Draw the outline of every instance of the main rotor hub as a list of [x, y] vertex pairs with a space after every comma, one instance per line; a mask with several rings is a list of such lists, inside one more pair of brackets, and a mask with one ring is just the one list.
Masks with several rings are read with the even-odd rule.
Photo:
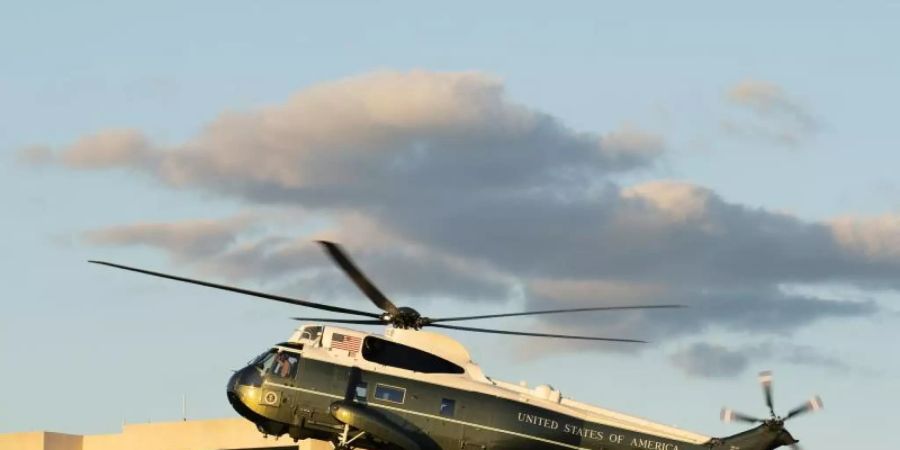
[[405, 329], [420, 329], [425, 323], [420, 313], [412, 307], [399, 307], [397, 310], [397, 314], [392, 315], [387, 313], [385, 319], [396, 328]]

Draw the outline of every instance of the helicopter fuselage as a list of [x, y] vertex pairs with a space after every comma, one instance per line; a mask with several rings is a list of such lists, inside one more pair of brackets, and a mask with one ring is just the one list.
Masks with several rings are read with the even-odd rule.
[[[484, 376], [460, 346], [448, 338], [421, 332], [407, 332], [398, 339], [332, 327], [315, 327], [312, 334], [307, 327], [299, 330], [291, 340], [262, 355], [231, 378], [228, 385], [229, 400], [240, 414], [255, 423], [261, 432], [277, 436], [286, 434], [295, 439], [314, 438], [324, 440], [346, 439], [362, 432], [355, 445], [366, 448], [497, 449], [684, 450], [717, 449], [740, 450], [765, 450], [778, 447], [782, 430], [768, 430], [764, 424], [743, 434], [746, 444], [730, 438], [720, 440], [590, 406], [565, 398], [547, 385], [531, 389], [494, 380]], [[443, 353], [425, 357], [423, 347]], [[414, 342], [402, 339], [410, 336], [430, 338]], [[391, 435], [401, 435], [402, 439], [389, 439]]]

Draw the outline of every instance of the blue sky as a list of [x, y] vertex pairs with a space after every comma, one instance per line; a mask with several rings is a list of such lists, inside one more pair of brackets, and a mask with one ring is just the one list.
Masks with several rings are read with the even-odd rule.
[[[6, 298], [0, 318], [0, 368], [15, 384], [0, 403], [0, 432], [41, 429], [86, 433], [115, 431], [122, 422], [178, 419], [184, 392], [193, 417], [230, 416], [222, 387], [231, 369], [291, 332], [295, 309], [89, 266], [85, 259], [105, 259], [362, 307], [365, 301], [330, 277], [325, 258], [302, 246], [294, 253], [298, 276], [282, 265], [275, 274], [235, 263], [235, 252], [185, 252], [187, 241], [136, 237], [135, 224], [183, 224], [181, 232], [200, 221], [222, 235], [222, 246], [251, 245], [269, 236], [301, 241], [316, 233], [335, 232], [394, 296], [438, 316], [464, 307], [485, 312], [538, 306], [549, 301], [585, 301], [560, 295], [573, 279], [594, 288], [599, 302], [615, 302], [601, 293], [664, 302], [710, 296], [668, 317], [607, 316], [597, 322], [498, 322], [497, 327], [546, 327], [586, 333], [619, 332], [656, 341], [641, 352], [550, 343], [529, 354], [516, 339], [459, 336], [488, 373], [502, 379], [548, 382], [578, 399], [714, 435], [737, 433], [739, 427], [717, 423], [722, 404], [755, 414], [764, 410], [753, 376], [760, 369], [776, 370], [776, 401], [784, 410], [819, 392], [828, 410], [789, 426], [808, 448], [891, 448], [879, 433], [889, 425], [892, 403], [900, 398], [899, 367], [892, 344], [897, 338], [897, 285], [900, 188], [893, 110], [900, 100], [896, 2], [761, 2], [736, 8], [719, 2], [661, 3], [459, 3], [447, 8], [413, 3], [343, 4], [270, 2], [125, 5], [97, 2], [6, 5], [0, 21], [0, 198], [6, 210], [0, 225]], [[531, 131], [546, 139], [551, 169], [589, 168], [601, 195], [575, 184], [524, 184], [500, 188], [559, 190], [584, 202], [542, 210], [547, 202], [524, 205], [544, 214], [523, 226], [536, 249], [521, 245], [466, 246], [494, 233], [494, 225], [523, 212], [502, 201], [496, 215], [465, 213], [497, 197], [489, 179], [464, 180], [438, 163], [400, 182], [418, 181], [417, 190], [471, 195], [473, 204], [435, 203], [433, 197], [415, 198], [429, 206], [415, 212], [364, 191], [395, 193], [398, 185], [380, 178], [352, 177], [353, 155], [324, 166], [315, 146], [298, 162], [349, 187], [327, 199], [291, 191], [287, 202], [228, 188], [228, 180], [273, 182], [266, 170], [211, 171], [221, 160], [216, 118], [260, 110], [289, 121], [278, 108], [300, 93], [299, 114], [312, 124], [304, 105], [326, 105], [349, 114], [355, 110], [341, 101], [385, 92], [405, 105], [404, 83], [422, 88], [424, 106], [443, 135], [468, 146], [446, 149], [452, 162], [508, 161], [522, 136], [490, 133], [522, 115], [545, 127]], [[630, 211], [636, 201], [665, 218], [696, 219], [725, 230], [722, 236], [660, 251], [658, 271], [638, 259], [628, 271], [595, 254], [545, 253], [557, 233], [581, 236], [579, 221], [547, 214], [562, 211], [577, 219], [589, 208]], [[91, 148], [66, 160], [80, 138], [128, 128], [151, 143], [143, 155], [152, 158], [199, 148], [202, 164], [177, 184], [170, 174], [132, 160], [98, 160]], [[780, 313], [770, 328], [741, 321], [742, 305], [778, 307], [783, 303], [753, 303], [776, 287], [772, 302], [811, 298], [838, 303], [798, 303], [798, 317]], [[392, 251], [367, 243], [384, 236], [428, 262], [417, 282], [388, 269], [405, 267]], [[719, 249], [743, 249], [771, 231], [786, 250], [755, 253], [749, 269]], [[615, 153], [634, 152], [634, 163], [610, 170], [606, 156], [557, 153], [583, 144], [583, 138]], [[439, 108], [498, 107], [499, 116], [475, 116], [475, 122], [453, 123]], [[486, 268], [497, 277], [476, 278], [464, 271], [443, 278], [440, 264], [459, 260]], [[554, 258], [605, 268], [587, 276], [542, 261]], [[321, 122], [351, 135], [362, 129], [323, 109]], [[472, 89], [454, 97], [427, 97], [460, 77]], [[628, 240], [606, 241], [596, 242], [630, 259]], [[402, 122], [418, 140], [429, 143], [430, 131]], [[407, 158], [385, 147], [364, 158]], [[242, 116], [233, 129], [263, 137]], [[611, 235], [652, 242], [667, 224], [646, 235]], [[496, 144], [482, 148], [471, 136], [485, 134]], [[719, 269], [696, 255], [706, 255], [735, 270]], [[535, 162], [524, 161], [521, 173], [538, 175]], [[488, 171], [490, 178], [504, 181], [510, 172]], [[234, 159], [247, 149], [236, 146], [225, 149]], [[512, 286], [513, 293], [504, 298], [489, 295]], [[451, 280], [433, 291], [421, 284]], [[478, 147], [487, 160], [462, 152]], [[308, 93], [319, 89], [324, 99], [317, 104]], [[706, 205], [695, 218], [694, 201]], [[36, 145], [50, 150], [22, 153]], [[388, 135], [387, 144], [407, 141]]]

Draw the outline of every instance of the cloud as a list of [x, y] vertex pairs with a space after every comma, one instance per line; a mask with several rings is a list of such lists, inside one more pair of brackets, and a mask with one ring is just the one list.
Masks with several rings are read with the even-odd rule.
[[707, 203], [713, 199], [714, 195], [712, 191], [688, 184], [670, 181], [654, 181], [623, 189], [622, 196], [626, 199], [637, 199], [648, 203], [659, 212], [676, 222], [686, 222], [700, 218], [707, 212]]
[[140, 132], [133, 130], [108, 130], [82, 138], [68, 148], [61, 156], [63, 163], [69, 167], [85, 169], [97, 169], [119, 167], [132, 167], [142, 169], [157, 164], [159, 157], [150, 147], [148, 140]]
[[[709, 189], [679, 180], [658, 180], [624, 187], [614, 180], [652, 167], [665, 150], [665, 141], [653, 133], [628, 127], [599, 132], [574, 131], [553, 116], [509, 100], [500, 81], [480, 73], [381, 72], [309, 87], [279, 105], [221, 115], [187, 141], [162, 148], [138, 132], [102, 131], [39, 158], [79, 170], [116, 168], [142, 171], [170, 188], [208, 193], [285, 211], [303, 210], [303, 216], [279, 231], [251, 232], [252, 224], [231, 222], [127, 225], [88, 233], [89, 242], [111, 245], [150, 245], [201, 272], [232, 278], [298, 282], [327, 294], [349, 286], [309, 241], [322, 236], [341, 241], [389, 294], [410, 299], [437, 297], [499, 303], [520, 297], [532, 309], [603, 304], [679, 303], [692, 306], [686, 310], [541, 317], [530, 324], [537, 328], [638, 338], [702, 336], [709, 329], [735, 330], [765, 336], [783, 336], [817, 321], [863, 317], [879, 311], [874, 303], [848, 298], [825, 298], [782, 291], [781, 286], [839, 283], [897, 289], [900, 255], [888, 250], [893, 222], [812, 221], [728, 201]], [[745, 88], [735, 91], [735, 102], [757, 114], [798, 115], [781, 91]], [[309, 228], [306, 217], [319, 217], [319, 226]]]
[[831, 230], [836, 241], [848, 252], [876, 261], [893, 261], [900, 258], [900, 216], [894, 215], [883, 215], [879, 217], [843, 217], [835, 219], [830, 222]]
[[[561, 320], [557, 318], [548, 317], [542, 320], [547, 330], [576, 334], [619, 336], [657, 341], [673, 338], [702, 335], [709, 331], [742, 332], [759, 335], [786, 336], [803, 327], [824, 319], [863, 317], [879, 311], [877, 305], [871, 302], [836, 299], [826, 299], [789, 294], [767, 287], [724, 288], [716, 289], [704, 286], [678, 286], [660, 283], [659, 294], [622, 296], [604, 295], [602, 291], [588, 293], [574, 301], [560, 297], [557, 293], [542, 296], [529, 289], [529, 309], [545, 309], [549, 306], [560, 307], [580, 307], [599, 304], [639, 305], [644, 304], [673, 304], [688, 305], [688, 309], [670, 310], [653, 310], [631, 313], [613, 313], [581, 314]], [[589, 350], [591, 345], [581, 345], [580, 350]]]
[[[351, 214], [342, 215], [329, 223], [329, 228], [295, 237], [260, 232], [261, 222], [283, 220], [273, 215], [247, 212], [222, 220], [192, 220], [163, 223], [142, 223], [110, 227], [81, 233], [82, 240], [92, 245], [113, 246], [145, 246], [165, 251], [177, 264], [194, 269], [206, 275], [250, 282], [290, 282], [301, 285], [297, 291], [319, 298], [339, 296], [343, 298], [359, 298], [358, 291], [324, 254], [315, 241], [325, 239], [341, 242], [353, 248], [353, 256], [391, 297], [412, 301], [440, 297], [452, 297], [458, 300], [499, 302], [510, 299], [512, 282], [488, 267], [480, 267], [461, 260], [438, 254], [380, 230], [377, 224]], [[294, 214], [291, 219], [302, 220], [303, 214]]]
[[617, 154], [626, 159], [638, 158], [642, 156], [648, 161], [663, 153], [665, 146], [664, 141], [661, 136], [644, 131], [630, 125], [626, 125], [601, 137], [601, 144], [606, 151], [613, 155]]
[[743, 372], [748, 364], [747, 358], [742, 352], [730, 350], [723, 346], [704, 343], [698, 343], [671, 355], [671, 360], [674, 365], [689, 375], [711, 378], [733, 377]]
[[740, 119], [727, 119], [722, 122], [722, 129], [733, 135], [792, 146], [799, 145], [813, 136], [821, 127], [818, 119], [799, 102], [791, 97], [784, 89], [773, 83], [757, 80], [744, 80], [734, 85], [726, 91], [725, 98], [730, 104], [749, 112], [751, 116], [745, 116]]
[[37, 145], [24, 148], [17, 153], [17, 160], [21, 163], [34, 166], [41, 166], [51, 164], [54, 159], [54, 155], [52, 149], [46, 146]]
[[82, 234], [83, 239], [90, 244], [106, 246], [132, 246], [136, 245], [152, 247], [166, 251], [175, 258], [181, 260], [193, 260], [210, 256], [218, 253], [224, 248], [234, 243], [240, 233], [244, 232], [259, 219], [248, 214], [244, 214], [223, 220], [194, 220], [172, 223], [140, 223], [110, 227], [89, 231]]
[[747, 107], [761, 115], [783, 113], [799, 116], [809, 116], [795, 101], [791, 99], [781, 87], [773, 83], [757, 80], [743, 80], [730, 88], [727, 93], [727, 97], [732, 103]]
[[752, 360], [757, 359], [765, 359], [798, 365], [809, 366], [841, 372], [852, 370], [846, 363], [831, 355], [825, 354], [813, 347], [804, 345], [796, 345], [788, 343], [767, 341], [755, 344], [742, 346], [733, 349], [720, 345], [701, 342], [683, 347], [669, 356], [673, 365], [689, 375], [706, 378], [728, 378], [740, 375], [749, 367]]
[[570, 130], [553, 117], [508, 100], [499, 80], [477, 73], [439, 73], [416, 71], [407, 73], [383, 72], [322, 84], [297, 93], [284, 104], [244, 113], [233, 112], [221, 115], [192, 140], [168, 149], [149, 146], [149, 139], [134, 131], [106, 131], [87, 137], [58, 153], [58, 162], [73, 168], [133, 167], [145, 171], [171, 186], [204, 188], [266, 202], [301, 202], [305, 204], [356, 205], [374, 195], [397, 201], [421, 198], [423, 193], [431, 194], [425, 200], [438, 201], [448, 189], [475, 195], [574, 182], [608, 173], [630, 170], [650, 164], [661, 151], [661, 138], [630, 128], [604, 136]]

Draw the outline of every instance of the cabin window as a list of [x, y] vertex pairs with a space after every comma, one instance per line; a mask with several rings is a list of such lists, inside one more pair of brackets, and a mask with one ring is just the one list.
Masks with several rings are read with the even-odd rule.
[[379, 400], [400, 404], [404, 403], [406, 390], [402, 388], [387, 385], [377, 384], [375, 390], [375, 398]]
[[398, 343], [370, 336], [365, 338], [362, 351], [363, 358], [369, 361], [390, 366], [423, 373], [440, 373], [461, 374], [465, 372], [463, 368], [449, 361], [428, 352]]
[[366, 403], [368, 395], [367, 392], [367, 382], [360, 382], [356, 385], [355, 392], [355, 397], [356, 401], [362, 403]]
[[301, 339], [306, 339], [314, 342], [317, 341], [323, 330], [324, 327], [316, 326], [314, 327], [305, 327], [301, 335]]
[[442, 398], [439, 412], [441, 416], [449, 417], [453, 417], [455, 413], [455, 400], [451, 399]]

